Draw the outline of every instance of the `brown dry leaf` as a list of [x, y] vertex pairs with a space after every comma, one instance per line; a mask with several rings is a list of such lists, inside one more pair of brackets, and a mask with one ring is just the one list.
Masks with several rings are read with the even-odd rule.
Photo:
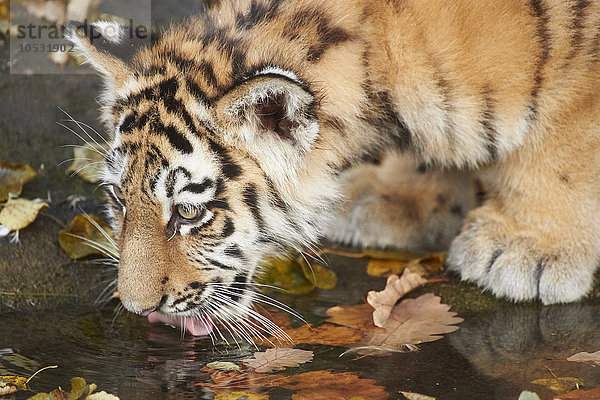
[[253, 371], [220, 371], [204, 367], [202, 370], [208, 373], [211, 380], [210, 382], [198, 382], [194, 385], [205, 387], [215, 393], [229, 393], [240, 390], [257, 392], [271, 381], [279, 379], [279, 377], [275, 375], [268, 375], [256, 373]]
[[379, 327], [385, 327], [386, 323], [393, 308], [398, 299], [399, 299], [412, 290], [428, 282], [419, 275], [408, 270], [405, 270], [400, 278], [398, 275], [392, 275], [388, 277], [385, 289], [379, 292], [375, 291], [370, 291], [367, 296], [367, 302], [374, 308], [373, 317], [374, 324]]
[[351, 306], [337, 306], [329, 308], [326, 312], [330, 317], [327, 321], [333, 323], [364, 331], [384, 332], [385, 330], [374, 325], [373, 320], [373, 314], [374, 308], [370, 305], [364, 302], [363, 304]]
[[[337, 346], [344, 346], [359, 342], [363, 337], [363, 333], [354, 329], [341, 326], [337, 326], [330, 324], [325, 324], [315, 327], [309, 324], [305, 324], [298, 328], [285, 330], [294, 343], [319, 344]], [[257, 339], [254, 343], [266, 346], [272, 346], [274, 345], [266, 340], [261, 340]], [[271, 342], [277, 342], [276, 338], [270, 337]]]
[[67, 228], [59, 231], [58, 241], [63, 250], [73, 259], [77, 259], [92, 255], [103, 255], [118, 258], [118, 250], [114, 245], [107, 237], [111, 237], [112, 231], [106, 222], [94, 215], [77, 215], [71, 222]]
[[296, 367], [304, 363], [312, 361], [313, 357], [313, 352], [299, 349], [289, 348], [271, 348], [273, 349], [268, 349], [264, 352], [254, 352], [254, 358], [242, 360], [245, 364], [254, 369], [255, 372], [262, 373], [267, 373], [272, 371], [285, 369], [287, 367]]
[[572, 356], [567, 358], [567, 361], [580, 362], [592, 362], [596, 364], [596, 365], [600, 365], [600, 351], [596, 351], [598, 352], [592, 353], [582, 352], [575, 354]]
[[318, 400], [347, 399], [358, 398], [366, 400], [377, 400], [386, 399], [389, 397], [384, 388], [375, 384], [375, 380], [371, 379], [360, 378], [357, 374], [350, 372], [340, 373], [336, 374], [329, 371], [313, 371], [291, 376], [283, 377], [277, 381], [271, 383], [271, 386], [275, 386], [297, 391], [292, 396], [292, 400]]
[[579, 387], [584, 385], [583, 379], [572, 377], [556, 377], [558, 378], [538, 379], [533, 381], [530, 383], [541, 385], [547, 387], [547, 388], [560, 394], [566, 393], [575, 389], [579, 389]]
[[584, 400], [596, 400], [600, 399], [600, 386], [590, 390], [585, 390], [579, 389], [554, 397], [553, 400], [569, 400], [573, 399]]
[[9, 199], [4, 205], [4, 206], [0, 212], [0, 225], [11, 231], [17, 231], [24, 228], [33, 222], [41, 209], [49, 205], [47, 203], [24, 199]]
[[76, 174], [85, 180], [91, 183], [99, 183], [102, 179], [103, 171], [105, 160], [104, 154], [106, 151], [102, 146], [85, 143], [83, 146], [75, 147], [73, 163], [67, 168], [66, 172]]
[[35, 177], [36, 173], [29, 165], [21, 163], [9, 163], [0, 161], [0, 202], [6, 202], [11, 196], [16, 197], [21, 194], [23, 185]]
[[453, 324], [461, 323], [463, 319], [456, 317], [456, 313], [449, 311], [450, 306], [441, 303], [441, 298], [429, 293], [421, 296], [416, 299], [406, 299], [394, 307], [386, 324], [384, 333], [366, 332], [365, 338], [356, 349], [362, 354], [373, 355], [386, 355], [390, 351], [401, 351], [408, 345], [414, 345], [424, 342], [434, 341], [442, 338], [441, 334], [452, 332], [459, 328]]
[[421, 276], [426, 276], [434, 274], [443, 271], [443, 266], [445, 255], [444, 253], [433, 253], [422, 257], [413, 259], [406, 265], [406, 269]]

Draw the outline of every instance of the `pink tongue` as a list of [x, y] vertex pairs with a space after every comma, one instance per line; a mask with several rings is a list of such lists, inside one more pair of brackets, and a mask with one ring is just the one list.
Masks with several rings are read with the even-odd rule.
[[152, 312], [146, 316], [150, 323], [161, 323], [173, 326], [182, 329], [185, 327], [186, 332], [194, 336], [207, 336], [213, 331], [213, 325], [208, 319], [193, 317], [174, 317], [157, 312]]

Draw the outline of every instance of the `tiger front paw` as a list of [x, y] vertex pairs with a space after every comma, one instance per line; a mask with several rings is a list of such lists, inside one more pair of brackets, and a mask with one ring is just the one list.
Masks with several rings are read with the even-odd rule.
[[491, 207], [483, 206], [471, 212], [461, 232], [452, 242], [446, 264], [448, 269], [459, 273], [463, 280], [474, 282], [496, 296], [518, 301], [540, 299], [544, 304], [563, 303], [579, 300], [589, 292], [593, 281], [593, 276], [597, 263], [597, 249], [590, 249], [589, 239], [565, 236], [569, 240], [549, 245], [545, 235], [533, 229], [526, 229], [520, 226]]

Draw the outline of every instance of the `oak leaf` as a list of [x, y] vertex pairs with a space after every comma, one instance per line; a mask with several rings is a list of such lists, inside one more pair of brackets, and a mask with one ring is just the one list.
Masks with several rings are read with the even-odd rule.
[[596, 365], [600, 365], [600, 351], [593, 353], [581, 352], [567, 358], [568, 361], [579, 362], [592, 362], [596, 364]]
[[[337, 346], [344, 346], [359, 342], [363, 337], [363, 333], [357, 330], [346, 327], [329, 324], [325, 324], [315, 327], [309, 324], [305, 324], [298, 328], [285, 330], [287, 334], [294, 343], [319, 344]], [[255, 340], [255, 344], [260, 344], [266, 346], [272, 346], [277, 339], [272, 337], [261, 340]]]
[[452, 332], [459, 328], [453, 324], [461, 323], [463, 319], [456, 317], [456, 313], [449, 311], [450, 306], [441, 303], [440, 297], [427, 293], [415, 299], [406, 299], [394, 307], [385, 326], [385, 332], [366, 332], [364, 340], [354, 349], [363, 354], [372, 355], [384, 355], [388, 352], [403, 351], [407, 345], [414, 345], [424, 342], [434, 341], [442, 338], [441, 334]]
[[381, 327], [385, 327], [387, 321], [397, 300], [404, 296], [405, 294], [427, 282], [426, 280], [419, 275], [408, 270], [405, 270], [401, 277], [394, 275], [389, 276], [384, 290], [379, 292], [375, 291], [370, 291], [367, 296], [367, 301], [375, 310], [373, 313], [373, 321], [376, 326]]
[[22, 190], [23, 185], [35, 177], [36, 173], [29, 165], [21, 163], [11, 163], [0, 161], [0, 202], [6, 201], [11, 197], [16, 197], [20, 195]]
[[375, 384], [375, 380], [371, 379], [360, 378], [357, 374], [351, 372], [339, 373], [337, 374], [330, 371], [313, 371], [296, 375], [284, 377], [271, 383], [270, 386], [275, 386], [297, 391], [292, 396], [292, 400], [302, 400], [306, 399], [315, 400], [348, 399], [355, 398], [379, 400], [389, 398], [384, 388]]
[[287, 367], [296, 367], [304, 363], [312, 361], [313, 357], [313, 352], [299, 349], [289, 348], [271, 348], [273, 349], [268, 349], [264, 352], [254, 352], [254, 358], [241, 360], [247, 365], [259, 373], [266, 373], [283, 369]]
[[364, 302], [363, 304], [350, 306], [337, 306], [329, 308], [326, 312], [330, 317], [327, 321], [333, 323], [364, 331], [384, 332], [385, 330], [374, 325], [373, 320], [373, 316], [374, 308], [370, 305]]

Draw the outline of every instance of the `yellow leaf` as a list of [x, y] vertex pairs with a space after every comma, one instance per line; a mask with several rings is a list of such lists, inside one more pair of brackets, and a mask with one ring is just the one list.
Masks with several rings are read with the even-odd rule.
[[0, 396], [6, 394], [14, 393], [19, 390], [27, 390], [26, 382], [27, 384], [27, 378], [22, 377], [18, 376], [6, 375], [8, 376], [0, 376]]
[[314, 290], [315, 286], [304, 274], [302, 266], [294, 260], [283, 259], [279, 258], [268, 258], [261, 265], [263, 272], [258, 278], [258, 283], [275, 286], [291, 294], [305, 294]]
[[0, 202], [3, 202], [9, 199], [10, 195], [16, 197], [20, 195], [24, 184], [32, 179], [36, 176], [36, 173], [29, 165], [21, 163], [9, 163], [0, 161]]
[[79, 215], [74, 218], [66, 229], [59, 231], [58, 241], [63, 250], [73, 259], [77, 259], [92, 255], [101, 255], [118, 258], [118, 250], [114, 245], [107, 237], [111, 237], [112, 232], [107, 223], [98, 217], [93, 215], [83, 216], [85, 215]]
[[102, 178], [105, 159], [104, 155], [106, 151], [104, 148], [99, 145], [92, 145], [87, 143], [82, 146], [74, 148], [74, 159], [72, 164], [66, 170], [67, 173], [75, 173], [83, 179], [89, 182], [94, 183], [100, 182]]
[[411, 400], [436, 400], [435, 398], [417, 393], [409, 392], [405, 392], [401, 391], [400, 393], [402, 393], [406, 399]]
[[332, 289], [336, 286], [337, 282], [337, 277], [334, 271], [326, 267], [319, 264], [315, 263], [309, 265], [304, 259], [298, 259], [298, 263], [299, 263], [301, 267], [305, 277], [316, 287], [320, 289], [324, 289], [328, 290]]
[[4, 208], [0, 212], [0, 225], [2, 225], [11, 231], [17, 231], [27, 226], [35, 220], [40, 210], [48, 205], [43, 202], [37, 202], [25, 199], [10, 199], [4, 204]]
[[569, 377], [558, 377], [556, 378], [542, 379], [538, 379], [531, 382], [532, 383], [544, 386], [551, 390], [556, 392], [560, 394], [569, 392], [575, 389], [579, 389], [579, 387], [584, 385], [583, 380], [579, 378]]
[[240, 367], [236, 364], [231, 362], [225, 362], [215, 361], [217, 362], [213, 362], [206, 364], [206, 367], [217, 370], [222, 371], [240, 371]]

